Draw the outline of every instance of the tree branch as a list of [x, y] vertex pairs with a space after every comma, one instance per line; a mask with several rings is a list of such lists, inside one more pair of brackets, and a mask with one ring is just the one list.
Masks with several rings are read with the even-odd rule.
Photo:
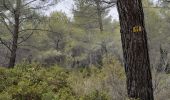
[[1, 22], [3, 23], [11, 34], [13, 34], [13, 33], [9, 26], [5, 20], [5, 18], [1, 16], [2, 20]]
[[0, 44], [3, 44], [8, 50], [12, 51], [10, 47], [7, 42], [3, 40], [0, 38]]

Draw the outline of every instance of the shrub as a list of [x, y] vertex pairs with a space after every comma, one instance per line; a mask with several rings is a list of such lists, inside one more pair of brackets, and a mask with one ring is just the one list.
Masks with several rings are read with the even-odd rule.
[[109, 95], [108, 97], [107, 93], [101, 92], [97, 90], [89, 94], [84, 96], [82, 99], [83, 100], [110, 100]]
[[42, 67], [38, 64], [19, 64], [21, 65], [17, 65], [14, 69], [10, 69], [0, 68], [0, 79], [2, 80], [0, 83], [0, 100], [10, 100], [14, 99], [15, 100], [40, 100], [44, 99], [48, 100], [48, 97], [50, 100], [54, 99], [55, 100], [73, 100], [74, 96], [74, 94], [72, 90], [67, 81], [68, 75], [67, 71], [59, 67], [55, 66], [47, 69]]
[[[58, 66], [47, 67], [43, 67], [39, 64], [35, 63], [32, 64], [24, 63], [17, 65], [12, 69], [0, 68], [0, 100], [128, 100], [126, 92], [125, 77], [124, 69], [118, 61], [112, 58], [107, 58], [103, 60], [103, 64], [100, 68], [93, 66], [83, 68], [69, 69], [65, 69]], [[161, 73], [157, 73], [153, 70], [153, 83], [154, 89], [155, 99], [160, 100], [165, 99], [163, 100], [168, 100], [170, 91], [169, 87], [170, 79], [169, 74]]]
[[[103, 66], [100, 68], [94, 67], [96, 66], [87, 67], [83, 69], [76, 69], [71, 72], [68, 79], [71, 87], [76, 94], [76, 95], [80, 97], [84, 97], [83, 100], [99, 100], [94, 98], [103, 98], [100, 100], [124, 100], [126, 97], [125, 76], [124, 69], [118, 61], [114, 59], [105, 59], [103, 62]], [[107, 94], [107, 95], [105, 94], [106, 92]]]

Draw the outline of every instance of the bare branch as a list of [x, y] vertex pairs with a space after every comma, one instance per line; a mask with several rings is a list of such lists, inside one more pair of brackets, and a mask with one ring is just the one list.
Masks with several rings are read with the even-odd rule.
[[28, 36], [24, 38], [24, 36], [20, 37], [20, 38], [24, 39], [17, 44], [20, 44], [26, 41], [33, 35], [35, 31], [39, 31], [50, 32], [57, 33], [54, 31], [42, 29], [26, 29], [24, 30], [19, 31], [21, 32], [32, 31]]
[[51, 6], [54, 6], [56, 4], [49, 4], [47, 5], [34, 7], [30, 7], [27, 9], [38, 10], [47, 8]]
[[111, 1], [102, 0], [101, 2], [108, 4], [116, 4], [117, 0], [109, 0]]
[[102, 10], [105, 10], [116, 5], [115, 3], [112, 4], [105, 7], [102, 7]]
[[23, 5], [23, 7], [24, 7], [38, 0], [33, 0]]
[[38, 31], [51, 32], [56, 32], [54, 31], [42, 29], [25, 29], [18, 32], [24, 32], [33, 30], [34, 31]]
[[[10, 12], [13, 13], [14, 10], [13, 6], [9, 0], [3, 0], [3, 6], [6, 10], [9, 10]], [[12, 8], [10, 9], [6, 3], [5, 1], [7, 1], [8, 4], [10, 5], [10, 7]], [[13, 9], [11, 10], [11, 9]]]
[[11, 24], [13, 24], [11, 20], [2, 12], [1, 14], [0, 12], [0, 16], [4, 18], [3, 19], [9, 20], [7, 21]]
[[1, 39], [0, 37], [0, 44], [3, 44], [8, 50], [12, 51], [10, 47], [6, 41]]
[[0, 17], [3, 19], [1, 21], [6, 27], [11, 34], [13, 34], [13, 33], [9, 26], [5, 20], [5, 18], [1, 16]]

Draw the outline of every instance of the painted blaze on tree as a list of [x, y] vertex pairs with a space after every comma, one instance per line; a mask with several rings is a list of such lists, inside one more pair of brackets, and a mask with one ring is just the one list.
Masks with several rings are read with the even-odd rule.
[[141, 0], [118, 0], [117, 3], [117, 4], [119, 15], [121, 30], [121, 35], [123, 51], [124, 59], [125, 70], [127, 79], [127, 90], [129, 98], [139, 99], [144, 100], [154, 100], [153, 95], [152, 78], [151, 74], [149, 56], [148, 51], [147, 38], [147, 34], [145, 29], [144, 20], [144, 15], [143, 11], [142, 4]]

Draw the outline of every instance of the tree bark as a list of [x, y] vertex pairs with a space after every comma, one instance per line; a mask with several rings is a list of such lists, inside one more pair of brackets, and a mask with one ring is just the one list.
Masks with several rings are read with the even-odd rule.
[[121, 30], [121, 36], [122, 44], [124, 59], [124, 63], [127, 80], [127, 87], [128, 97], [130, 98], [144, 100], [154, 100], [153, 94], [152, 79], [150, 67], [150, 63], [148, 51], [147, 38], [147, 34], [145, 29], [144, 20], [144, 15], [142, 5], [142, 1], [140, 0], [118, 0], [117, 2], [117, 6], [119, 14], [120, 24]]
[[14, 11], [14, 22], [15, 20], [14, 29], [13, 36], [11, 53], [9, 61], [9, 65], [8, 66], [9, 68], [13, 68], [15, 66], [16, 58], [16, 54], [18, 46], [18, 39], [19, 29], [19, 25], [20, 21], [19, 23], [20, 19], [19, 20], [20, 16], [20, 8], [21, 0], [17, 0], [16, 7], [16, 9]]

